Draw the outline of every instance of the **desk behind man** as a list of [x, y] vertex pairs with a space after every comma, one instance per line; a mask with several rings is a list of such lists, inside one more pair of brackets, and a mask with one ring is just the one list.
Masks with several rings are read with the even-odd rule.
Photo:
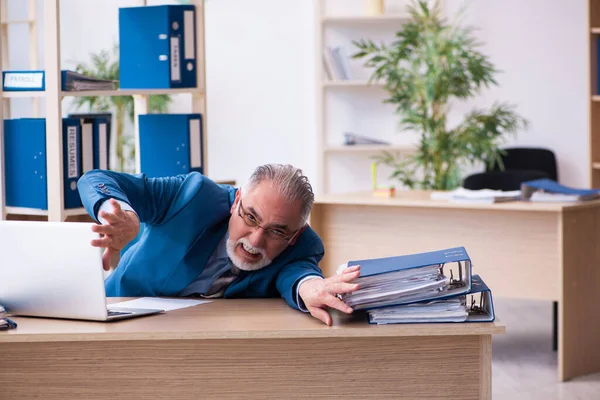
[[332, 307], [348, 313], [353, 310], [338, 299], [335, 294], [356, 290], [358, 285], [348, 283], [359, 275], [359, 268], [349, 269], [343, 275], [324, 279], [318, 265], [324, 254], [322, 241], [306, 222], [315, 198], [310, 183], [300, 170], [290, 165], [269, 164], [257, 168], [243, 188], [237, 189], [231, 186], [218, 184], [198, 173], [159, 178], [97, 170], [86, 173], [78, 182], [79, 194], [89, 215], [102, 223], [91, 228], [96, 232], [103, 234], [103, 238], [93, 241], [91, 245], [106, 248], [103, 259], [106, 270], [112, 262], [118, 265], [106, 281], [107, 296], [198, 296], [211, 298], [220, 297], [267, 297], [282, 296], [290, 307], [310, 313], [329, 325], [332, 319], [324, 307]]

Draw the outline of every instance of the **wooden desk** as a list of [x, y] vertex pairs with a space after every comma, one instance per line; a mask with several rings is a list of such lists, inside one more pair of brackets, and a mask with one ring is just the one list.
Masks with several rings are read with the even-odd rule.
[[399, 399], [491, 399], [491, 335], [505, 331], [498, 323], [371, 326], [357, 314], [350, 318], [336, 314], [334, 326], [328, 327], [310, 316], [292, 309], [281, 299], [224, 300], [154, 316], [108, 323], [52, 320], [29, 318], [13, 318], [19, 324], [16, 330], [0, 333], [0, 381], [4, 384], [3, 391], [9, 398], [80, 399], [192, 399], [237, 399], [246, 398], [269, 399], [308, 398]]
[[321, 265], [327, 275], [332, 275], [339, 264], [354, 260], [405, 254], [464, 245], [472, 260], [474, 273], [479, 273], [490, 287], [495, 297], [553, 300], [559, 302], [559, 315], [558, 370], [559, 379], [564, 380], [600, 370], [600, 252], [600, 201], [578, 204], [539, 204], [524, 202], [514, 202], [494, 204], [460, 204], [431, 200], [429, 192], [412, 191], [398, 193], [395, 198], [376, 198], [369, 193], [323, 196], [316, 199], [311, 216], [310, 224], [321, 236], [325, 245], [325, 257]]

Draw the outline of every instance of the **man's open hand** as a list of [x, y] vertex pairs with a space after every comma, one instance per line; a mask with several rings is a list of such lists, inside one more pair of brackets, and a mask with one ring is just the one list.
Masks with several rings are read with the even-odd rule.
[[112, 213], [100, 211], [99, 216], [105, 220], [107, 224], [101, 225], [92, 225], [92, 231], [102, 234], [102, 238], [92, 240], [92, 246], [106, 248], [102, 257], [103, 263], [103, 268], [108, 271], [111, 266], [117, 264], [113, 261], [117, 260], [121, 250], [132, 240], [138, 235], [140, 227], [140, 223], [136, 213], [129, 211], [123, 211], [117, 201], [111, 198], [109, 201], [113, 208]]
[[322, 321], [330, 327], [332, 324], [332, 319], [325, 307], [329, 307], [337, 309], [348, 314], [353, 312], [353, 309], [338, 298], [337, 294], [349, 293], [358, 290], [359, 284], [349, 283], [360, 276], [360, 266], [354, 266], [345, 269], [341, 274], [324, 279], [312, 279], [304, 281], [299, 289], [299, 294], [308, 310], [312, 316]]

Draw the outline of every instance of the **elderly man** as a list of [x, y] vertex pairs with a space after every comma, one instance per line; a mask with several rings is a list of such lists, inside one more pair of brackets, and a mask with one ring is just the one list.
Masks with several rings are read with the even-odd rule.
[[197, 296], [206, 298], [259, 297], [282, 296], [291, 307], [311, 314], [328, 325], [332, 322], [327, 306], [349, 314], [353, 311], [335, 295], [356, 290], [359, 286], [350, 282], [359, 276], [359, 267], [348, 268], [340, 275], [324, 279], [318, 265], [324, 254], [322, 241], [307, 223], [314, 197], [310, 183], [300, 170], [289, 165], [258, 166], [243, 189], [219, 184], [196, 172], [171, 177], [157, 178], [98, 170], [88, 171], [78, 182], [79, 194], [88, 213], [100, 223], [91, 228], [103, 236], [92, 242], [93, 246], [104, 248], [103, 263], [106, 270], [117, 264], [116, 268], [106, 279], [107, 296]]

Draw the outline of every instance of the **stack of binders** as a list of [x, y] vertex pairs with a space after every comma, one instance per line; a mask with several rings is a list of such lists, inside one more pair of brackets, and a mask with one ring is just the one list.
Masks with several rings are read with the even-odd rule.
[[[47, 197], [46, 119], [41, 118], [4, 119], [4, 146], [5, 200], [7, 206], [48, 210]], [[82, 207], [77, 187], [77, 181], [82, 175], [81, 123], [79, 119], [63, 118], [62, 123], [63, 152], [64, 208], [69, 209]]]
[[[18, 118], [4, 120], [4, 150], [5, 196], [6, 205], [11, 207], [48, 210], [47, 193], [46, 122], [45, 118]], [[70, 114], [75, 118], [62, 118], [63, 155], [64, 209], [70, 209], [82, 207], [77, 186], [78, 179], [90, 169], [108, 169], [110, 114]]]
[[479, 275], [472, 275], [472, 262], [463, 246], [436, 251], [392, 257], [352, 261], [339, 267], [338, 274], [343, 268], [360, 265], [361, 275], [353, 282], [360, 284], [360, 288], [354, 292], [342, 295], [341, 299], [355, 310], [366, 310], [371, 324], [422, 323], [458, 322], [494, 322], [495, 316], [491, 291]]

